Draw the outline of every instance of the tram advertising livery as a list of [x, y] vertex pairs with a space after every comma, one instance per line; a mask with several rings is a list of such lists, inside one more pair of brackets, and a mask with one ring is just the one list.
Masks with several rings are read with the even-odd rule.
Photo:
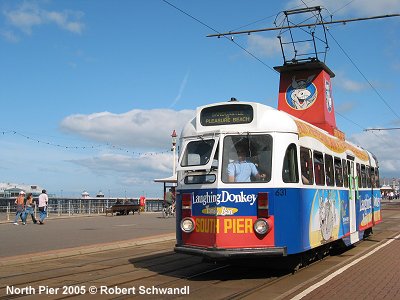
[[381, 214], [378, 161], [373, 154], [347, 141], [344, 134], [336, 126], [330, 78], [335, 75], [323, 62], [315, 61], [277, 67], [280, 77], [278, 109], [254, 102], [231, 101], [212, 104], [198, 108], [194, 117], [183, 129], [181, 135], [181, 149], [178, 164], [177, 213], [177, 243], [174, 251], [218, 259], [257, 256], [285, 256], [320, 249], [324, 251], [340, 241], [348, 245], [355, 243], [371, 233], [373, 226], [382, 221]]

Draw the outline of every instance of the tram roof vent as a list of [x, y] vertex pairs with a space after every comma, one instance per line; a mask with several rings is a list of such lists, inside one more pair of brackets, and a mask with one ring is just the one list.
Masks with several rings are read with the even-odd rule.
[[236, 102], [239, 101], [235, 98], [233, 97], [232, 96], [228, 102]]

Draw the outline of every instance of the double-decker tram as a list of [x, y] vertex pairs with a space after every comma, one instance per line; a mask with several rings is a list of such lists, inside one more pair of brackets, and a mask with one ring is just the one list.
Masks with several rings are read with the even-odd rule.
[[337, 129], [333, 113], [333, 101], [330, 94], [330, 78], [333, 74], [322, 62], [311, 68], [309, 64], [304, 68], [279, 68], [281, 79], [278, 109], [254, 102], [231, 101], [198, 107], [194, 117], [182, 130], [180, 138], [181, 144], [178, 164], [177, 211], [177, 237], [176, 252], [203, 256], [212, 260], [235, 258], [285, 256], [309, 252], [315, 253], [328, 251], [336, 242], [344, 242], [347, 246], [356, 243], [372, 232], [372, 227], [381, 221], [381, 215], [378, 161], [373, 154], [346, 140], [344, 134]]

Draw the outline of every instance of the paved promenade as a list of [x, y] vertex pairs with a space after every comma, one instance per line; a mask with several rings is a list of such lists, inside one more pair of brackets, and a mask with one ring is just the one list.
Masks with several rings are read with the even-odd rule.
[[116, 216], [94, 215], [89, 217], [81, 216], [77, 216], [66, 218], [59, 218], [55, 217], [46, 219], [44, 225], [33, 224], [28, 218], [27, 225], [13, 225], [12, 222], [3, 222], [0, 225], [0, 234], [1, 238], [0, 249], [0, 263], [10, 259], [10, 256], [26, 257], [28, 259], [54, 251], [62, 252], [75, 251], [76, 247], [80, 247], [80, 252], [85, 248], [102, 250], [99, 247], [116, 248], [122, 247], [138, 239], [149, 238], [154, 240], [154, 237], [167, 235], [171, 239], [175, 239], [175, 218], [162, 218], [161, 213], [142, 213], [139, 215]]
[[[373, 300], [380, 299], [387, 299], [389, 300], [400, 299], [400, 200], [396, 199], [391, 201], [384, 201], [383, 204], [385, 221], [385, 225], [378, 225], [374, 231], [375, 233], [369, 238], [377, 244], [367, 248], [362, 251], [354, 258], [337, 267], [327, 270], [316, 276], [310, 282], [302, 283], [304, 287], [300, 290], [296, 288], [279, 297], [279, 299], [308, 300], [320, 299], [341, 300], [369, 299]], [[359, 250], [366, 246], [366, 243], [360, 242], [354, 250]], [[342, 255], [349, 254], [347, 252]]]
[[[165, 219], [161, 218], [161, 213], [144, 213], [140, 215], [135, 215], [107, 217], [103, 215], [87, 217], [77, 217], [62, 219], [55, 218], [47, 220], [46, 224], [42, 226], [29, 223], [25, 226], [17, 226], [7, 223], [0, 224], [0, 234], [2, 242], [0, 246], [0, 268], [26, 262], [44, 261], [48, 259], [90, 253], [112, 249], [121, 249], [125, 247], [139, 246], [160, 241], [174, 241], [175, 235], [175, 218]], [[368, 241], [362, 242], [340, 255], [329, 258], [330, 264], [318, 263], [310, 266], [288, 278], [294, 287], [288, 287], [288, 281], [282, 281], [286, 286], [276, 294], [268, 293], [270, 299], [337, 299], [341, 300], [352, 299], [400, 299], [400, 200], [382, 202], [384, 222], [374, 228], [374, 233]], [[260, 299], [250, 296], [245, 299]], [[136, 251], [142, 251], [140, 247]], [[338, 264], [333, 263], [340, 260]]]

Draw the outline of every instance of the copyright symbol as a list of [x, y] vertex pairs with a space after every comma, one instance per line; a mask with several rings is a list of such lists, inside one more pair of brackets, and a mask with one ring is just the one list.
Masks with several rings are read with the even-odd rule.
[[97, 287], [95, 286], [90, 286], [89, 289], [89, 293], [92, 294], [96, 294], [97, 292]]

